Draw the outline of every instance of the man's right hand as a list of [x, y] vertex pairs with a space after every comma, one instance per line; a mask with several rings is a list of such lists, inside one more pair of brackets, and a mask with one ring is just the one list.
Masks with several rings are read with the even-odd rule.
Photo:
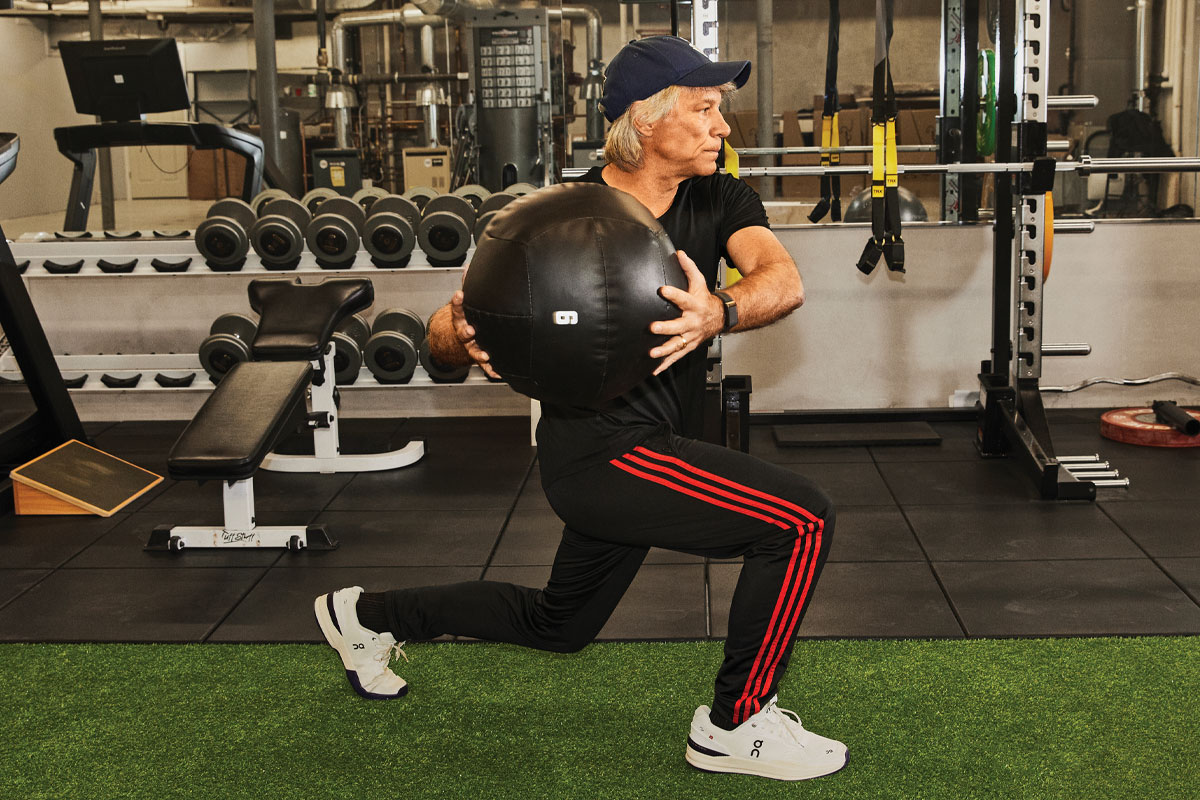
[[459, 344], [469, 357], [490, 377], [497, 380], [502, 380], [501, 376], [491, 367], [489, 355], [477, 345], [475, 338], [475, 329], [467, 322], [463, 306], [464, 293], [460, 290], [455, 293], [449, 305], [451, 322], [453, 327], [453, 333]]

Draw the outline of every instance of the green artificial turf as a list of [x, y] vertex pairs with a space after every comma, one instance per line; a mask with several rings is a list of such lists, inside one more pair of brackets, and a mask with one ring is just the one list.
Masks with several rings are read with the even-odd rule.
[[365, 702], [352, 693], [333, 650], [311, 645], [0, 645], [0, 798], [256, 798], [470, 798], [850, 798], [1200, 798], [1200, 638], [1117, 639], [918, 641], [799, 641], [780, 697], [811, 729], [847, 742], [852, 759], [840, 774], [797, 784], [694, 771], [682, 760], [686, 734], [695, 705], [710, 702], [711, 680], [722, 657], [720, 642], [594, 644], [577, 655], [556, 655], [486, 644], [415, 644], [399, 670], [413, 686], [406, 699]]

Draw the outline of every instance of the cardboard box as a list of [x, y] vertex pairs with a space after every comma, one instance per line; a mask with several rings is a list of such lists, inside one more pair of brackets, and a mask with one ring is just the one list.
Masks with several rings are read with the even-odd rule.
[[195, 200], [214, 200], [229, 197], [241, 197], [246, 165], [245, 157], [223, 149], [213, 149], [197, 150], [189, 147], [188, 178], [188, 198]]

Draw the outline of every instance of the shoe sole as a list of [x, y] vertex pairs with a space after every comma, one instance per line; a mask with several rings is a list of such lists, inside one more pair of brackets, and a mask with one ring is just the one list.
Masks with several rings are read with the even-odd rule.
[[730, 756], [711, 756], [700, 753], [688, 746], [685, 751], [685, 757], [688, 763], [699, 770], [712, 773], [729, 773], [755, 775], [778, 780], [789, 781], [808, 780], [834, 774], [846, 766], [849, 756], [847, 752], [842, 764], [832, 769], [823, 769], [813, 772], [796, 772], [780, 770], [772, 770], [767, 764], [755, 760]]
[[349, 656], [343, 639], [329, 609], [332, 599], [332, 594], [324, 594], [314, 600], [314, 612], [320, 628], [329, 646], [337, 652], [342, 662], [347, 677], [354, 690], [361, 696], [367, 699], [378, 700], [394, 699], [404, 696], [409, 691], [406, 683], [396, 694], [385, 694], [372, 692], [364, 688]]

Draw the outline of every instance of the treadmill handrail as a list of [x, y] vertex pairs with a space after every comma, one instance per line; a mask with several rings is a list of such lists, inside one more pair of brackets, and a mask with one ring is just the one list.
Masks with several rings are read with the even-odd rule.
[[81, 231], [86, 229], [95, 169], [95, 151], [100, 148], [124, 147], [138, 145], [184, 145], [199, 149], [226, 149], [242, 155], [247, 161], [241, 197], [248, 202], [261, 190], [264, 168], [265, 152], [262, 140], [253, 134], [209, 123], [133, 122], [110, 122], [55, 128], [54, 135], [59, 151], [75, 164], [64, 225], [64, 231]]

